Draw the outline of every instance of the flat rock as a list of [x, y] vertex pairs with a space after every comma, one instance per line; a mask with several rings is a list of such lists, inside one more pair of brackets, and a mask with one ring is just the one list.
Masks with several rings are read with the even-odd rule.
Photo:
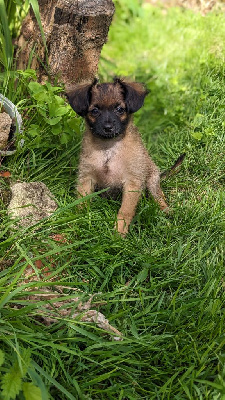
[[33, 225], [44, 218], [49, 217], [57, 208], [57, 204], [52, 194], [45, 184], [41, 182], [31, 182], [29, 183], [23, 182], [21, 183], [16, 183], [11, 186], [12, 197], [8, 207], [8, 214], [14, 219], [19, 219], [19, 221], [15, 224], [20, 227], [28, 227]]

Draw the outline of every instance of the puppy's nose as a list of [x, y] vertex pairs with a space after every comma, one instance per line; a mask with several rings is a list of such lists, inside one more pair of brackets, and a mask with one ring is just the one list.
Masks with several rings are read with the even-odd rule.
[[104, 127], [104, 131], [107, 133], [108, 133], [112, 132], [113, 128], [113, 127], [112, 123], [108, 122], [109, 123], [105, 123]]

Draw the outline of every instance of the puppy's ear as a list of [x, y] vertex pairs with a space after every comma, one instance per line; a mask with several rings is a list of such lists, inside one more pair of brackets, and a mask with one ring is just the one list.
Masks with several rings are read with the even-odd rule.
[[119, 79], [115, 79], [114, 82], [115, 84], [118, 83], [122, 86], [124, 93], [125, 101], [127, 108], [128, 113], [133, 113], [139, 110], [143, 105], [145, 97], [149, 92], [145, 87], [143, 84], [136, 82], [127, 82]]
[[89, 105], [90, 105], [91, 99], [91, 92], [92, 88], [97, 82], [97, 80], [95, 80], [91, 83], [83, 83], [78, 85], [67, 93], [66, 96], [71, 106], [75, 111], [77, 114], [83, 117], [87, 114]]

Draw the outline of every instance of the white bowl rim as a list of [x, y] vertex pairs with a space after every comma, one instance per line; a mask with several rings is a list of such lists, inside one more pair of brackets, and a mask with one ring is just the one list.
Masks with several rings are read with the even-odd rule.
[[[22, 118], [15, 105], [6, 97], [0, 93], [0, 102], [3, 106], [11, 118], [15, 118], [16, 120], [16, 130], [15, 135], [18, 133], [22, 134], [21, 133], [23, 132], [22, 125]], [[16, 148], [15, 150], [7, 150], [9, 151], [0, 150], [0, 155], [6, 156], [7, 155], [11, 155], [15, 153], [16, 152]], [[20, 141], [20, 146], [22, 147], [24, 143], [24, 139]]]

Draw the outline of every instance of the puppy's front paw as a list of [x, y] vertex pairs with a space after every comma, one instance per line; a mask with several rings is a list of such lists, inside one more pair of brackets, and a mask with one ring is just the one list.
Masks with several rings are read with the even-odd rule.
[[170, 215], [171, 210], [170, 210], [169, 206], [167, 206], [160, 209], [167, 215]]
[[114, 229], [118, 232], [121, 237], [125, 237], [128, 232], [128, 226], [125, 221], [124, 219], [117, 219], [117, 220], [115, 224]]

